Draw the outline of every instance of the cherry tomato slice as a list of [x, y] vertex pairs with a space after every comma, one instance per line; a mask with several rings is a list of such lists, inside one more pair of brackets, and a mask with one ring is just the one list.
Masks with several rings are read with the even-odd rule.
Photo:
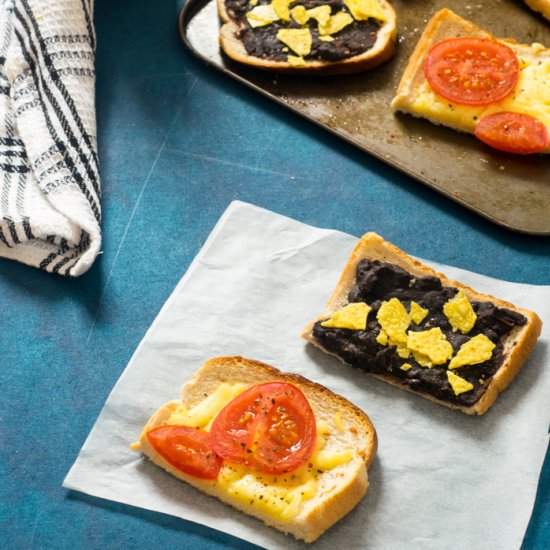
[[210, 434], [205, 430], [182, 426], [161, 426], [150, 430], [147, 434], [148, 441], [159, 454], [172, 465], [183, 472], [202, 479], [217, 479], [223, 460], [216, 455], [212, 448]]
[[430, 85], [436, 94], [454, 103], [469, 105], [486, 105], [500, 101], [509, 95], [516, 85], [519, 74], [519, 61], [513, 50], [502, 43], [489, 39], [471, 37], [447, 39], [435, 45], [427, 55], [424, 66], [424, 74]]
[[293, 471], [305, 463], [312, 454], [316, 441], [316, 421], [310, 405], [303, 393], [293, 384], [282, 382], [270, 382], [253, 386], [235, 398], [222, 409], [213, 422], [211, 430], [212, 445], [215, 452], [225, 460], [239, 464], [244, 464], [268, 474], [279, 474]]
[[511, 112], [500, 112], [482, 118], [475, 129], [475, 136], [485, 143], [499, 150], [520, 154], [528, 154], [540, 152], [550, 148], [550, 139], [548, 131], [543, 123], [527, 114]]

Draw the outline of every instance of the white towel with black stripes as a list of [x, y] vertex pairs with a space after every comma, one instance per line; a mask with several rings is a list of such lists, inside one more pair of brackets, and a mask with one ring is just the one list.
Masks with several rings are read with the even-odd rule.
[[100, 218], [100, 186], [96, 140], [94, 55], [93, 0], [0, 0], [0, 255], [50, 272], [73, 276], [81, 275], [90, 267], [101, 249]]

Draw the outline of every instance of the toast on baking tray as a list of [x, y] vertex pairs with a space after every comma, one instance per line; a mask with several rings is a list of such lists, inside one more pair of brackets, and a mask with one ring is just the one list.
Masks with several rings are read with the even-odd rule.
[[393, 109], [463, 132], [471, 133], [490, 146], [506, 152], [525, 154], [550, 152], [550, 107], [548, 81], [550, 70], [550, 50], [539, 44], [518, 44], [514, 40], [497, 38], [488, 31], [444, 8], [430, 19], [405, 69], [392, 104]]
[[323, 75], [353, 73], [374, 68], [394, 55], [397, 34], [395, 10], [387, 0], [334, 0], [326, 3], [313, 0], [217, 0], [218, 10], [222, 23], [220, 34], [220, 44], [223, 51], [233, 60], [256, 68], [277, 72]]

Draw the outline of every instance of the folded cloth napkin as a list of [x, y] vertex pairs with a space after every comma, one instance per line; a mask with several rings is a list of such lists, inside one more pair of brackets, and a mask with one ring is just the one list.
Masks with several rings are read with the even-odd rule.
[[0, 255], [55, 273], [74, 276], [84, 273], [91, 265], [99, 252], [101, 243], [100, 221], [101, 215], [95, 113], [94, 31], [92, 19], [93, 0], [0, 0]]

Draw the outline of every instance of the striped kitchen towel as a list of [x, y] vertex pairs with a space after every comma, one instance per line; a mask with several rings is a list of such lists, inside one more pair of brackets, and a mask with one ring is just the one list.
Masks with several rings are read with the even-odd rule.
[[90, 267], [101, 249], [100, 219], [100, 188], [96, 139], [94, 50], [95, 40], [92, 18], [93, 0], [0, 0], [0, 255], [50, 272], [73, 276], [81, 275]]

